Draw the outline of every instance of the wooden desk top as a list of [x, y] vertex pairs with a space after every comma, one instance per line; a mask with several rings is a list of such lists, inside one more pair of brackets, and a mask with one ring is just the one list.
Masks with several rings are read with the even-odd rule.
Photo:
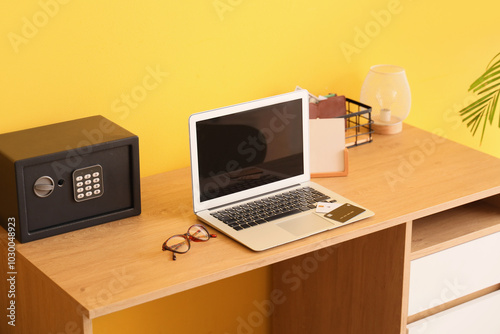
[[[190, 170], [186, 168], [148, 177], [142, 179], [142, 201], [143, 213], [139, 216], [16, 246], [18, 255], [23, 256], [80, 304], [83, 312], [90, 319], [271, 264], [328, 246], [496, 194], [500, 193], [500, 159], [479, 152], [405, 124], [402, 134], [387, 136], [375, 135], [373, 143], [349, 149], [349, 176], [314, 180], [319, 183], [375, 212], [374, 217], [263, 252], [254, 252], [221, 234], [206, 243], [193, 244], [191, 250], [173, 262], [171, 252], [162, 252], [161, 245], [166, 238], [174, 234], [185, 233], [190, 225], [198, 222], [192, 210]], [[5, 238], [5, 231], [1, 228], [0, 237]]]

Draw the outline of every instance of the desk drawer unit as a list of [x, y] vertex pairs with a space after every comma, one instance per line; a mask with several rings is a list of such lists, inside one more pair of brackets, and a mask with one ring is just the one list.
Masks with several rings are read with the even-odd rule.
[[432, 308], [458, 298], [491, 286], [500, 283], [500, 231], [487, 236], [411, 261], [409, 303], [409, 316]]
[[408, 325], [408, 334], [443, 334], [447, 333], [460, 334], [469, 334], [473, 333], [484, 334], [496, 334], [500, 333], [500, 319], [499, 315], [500, 305], [500, 290], [484, 296], [421, 320]]

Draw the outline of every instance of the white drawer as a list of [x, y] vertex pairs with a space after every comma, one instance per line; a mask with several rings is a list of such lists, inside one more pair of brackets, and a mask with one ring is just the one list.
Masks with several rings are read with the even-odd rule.
[[409, 303], [409, 315], [415, 314], [484, 288], [500, 283], [500, 232], [498, 232], [433, 254], [411, 261]]
[[487, 295], [421, 320], [408, 325], [408, 334], [442, 334], [446, 333], [461, 334], [469, 334], [473, 333], [484, 334], [500, 334], [500, 319], [499, 315], [500, 305], [500, 290]]

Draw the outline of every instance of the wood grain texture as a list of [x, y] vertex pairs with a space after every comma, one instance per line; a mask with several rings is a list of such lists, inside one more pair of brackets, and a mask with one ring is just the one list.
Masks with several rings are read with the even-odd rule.
[[[324, 249], [360, 238], [352, 243], [375, 250], [379, 245], [384, 251], [382, 259], [375, 261], [395, 276], [402, 274], [404, 268], [400, 262], [393, 268], [386, 266], [391, 260], [400, 261], [404, 256], [402, 229], [399, 225], [500, 193], [500, 160], [410, 126], [405, 125], [401, 133], [390, 136], [374, 135], [373, 143], [349, 149], [349, 176], [340, 178], [322, 178], [315, 181], [374, 211], [376, 216], [346, 226], [316, 235], [263, 252], [253, 252], [223, 235], [206, 243], [194, 244], [188, 253], [180, 255], [174, 263], [170, 254], [161, 251], [162, 241], [174, 234], [185, 233], [190, 225], [198, 222], [192, 210], [190, 170], [186, 168], [148, 177], [141, 179], [142, 215], [16, 246], [17, 251], [26, 261], [26, 266], [36, 268], [37, 276], [60, 288], [70, 303], [77, 303], [83, 317], [91, 319], [235, 275]], [[376, 272], [367, 259], [376, 259], [375, 255], [366, 254], [360, 262], [353, 262], [351, 270], [358, 276], [355, 281], [345, 280], [346, 288], [354, 291], [356, 285], [368, 296], [368, 291], [360, 286], [365, 283], [361, 278], [366, 263], [369, 272]], [[397, 246], [393, 255], [373, 234], [382, 237], [392, 235], [389, 231], [397, 231], [395, 238]], [[401, 296], [397, 296], [389, 302], [389, 309], [401, 315]], [[361, 256], [356, 246], [340, 247], [352, 259]], [[401, 324], [398, 318], [396, 326], [391, 321], [390, 332]], [[376, 278], [388, 278], [389, 274], [377, 273]], [[6, 233], [2, 228], [0, 238], [6, 238]], [[397, 282], [397, 289], [401, 292], [402, 282]], [[26, 287], [37, 283], [29, 279]], [[367, 296], [375, 305], [380, 306], [377, 301]], [[348, 263], [341, 265], [348, 270]]]
[[273, 290], [283, 292], [285, 301], [277, 306], [272, 321], [272, 333], [278, 334], [311, 333], [319, 334], [326, 333], [361, 333], [382, 334], [401, 333], [404, 328], [401, 319], [405, 317], [403, 313], [403, 299], [405, 264], [406, 225], [402, 224], [394, 227], [336, 245], [321, 251], [304, 255], [273, 265]]
[[[83, 315], [81, 306], [64, 291], [35, 267], [21, 254], [17, 254], [15, 261], [15, 297], [16, 313], [15, 326], [7, 325], [7, 321], [3, 318], [0, 324], [1, 333], [11, 334], [56, 333], [73, 333], [88, 334], [92, 333], [91, 322], [87, 317]], [[2, 279], [2, 289], [0, 289], [2, 293], [2, 306], [7, 299], [7, 293], [4, 294], [5, 284], [6, 280]], [[3, 233], [0, 244], [3, 259], [6, 245]], [[7, 263], [0, 261], [2, 268], [7, 268]]]
[[418, 220], [413, 223], [412, 259], [419, 258], [460, 244], [478, 238], [500, 231], [500, 207], [491, 205], [486, 201], [482, 200], [432, 215]]

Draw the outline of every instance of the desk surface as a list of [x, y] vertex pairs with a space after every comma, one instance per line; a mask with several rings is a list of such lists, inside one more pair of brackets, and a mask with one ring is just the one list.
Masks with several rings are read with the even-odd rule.
[[163, 240], [174, 234], [185, 233], [190, 224], [199, 223], [192, 211], [190, 172], [187, 168], [148, 177], [142, 179], [142, 201], [143, 213], [139, 216], [109, 223], [17, 246], [17, 251], [82, 306], [82, 312], [90, 319], [271, 264], [319, 249], [483, 198], [500, 193], [500, 160], [421, 130], [405, 125], [402, 133], [389, 136], [375, 135], [372, 143], [349, 149], [349, 173], [347, 177], [316, 179], [313, 180], [376, 212], [374, 217], [262, 252], [254, 252], [221, 234], [206, 243], [193, 245], [189, 253], [182, 255], [174, 262], [170, 253], [160, 251]]

